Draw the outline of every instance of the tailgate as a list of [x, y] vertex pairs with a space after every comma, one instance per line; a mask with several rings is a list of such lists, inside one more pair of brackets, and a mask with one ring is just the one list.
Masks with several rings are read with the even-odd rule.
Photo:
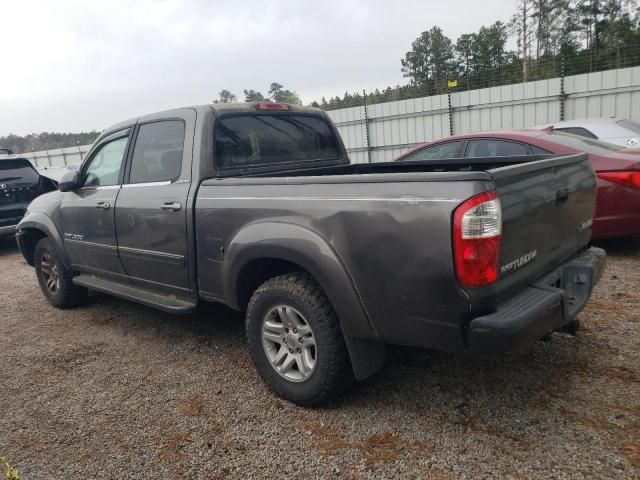
[[528, 281], [541, 275], [586, 246], [590, 239], [596, 192], [596, 179], [586, 154], [571, 155], [521, 164], [490, 170], [502, 207], [503, 222], [499, 266], [499, 283], [504, 287]]

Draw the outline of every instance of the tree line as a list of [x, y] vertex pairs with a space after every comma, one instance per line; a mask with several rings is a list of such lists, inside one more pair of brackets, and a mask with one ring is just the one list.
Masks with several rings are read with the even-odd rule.
[[[243, 89], [244, 98], [244, 102], [270, 102], [287, 103], [301, 106], [302, 102], [299, 96], [296, 92], [284, 88], [282, 84], [276, 82], [270, 83], [270, 86], [266, 97], [259, 91], [251, 89]], [[218, 97], [213, 100], [213, 104], [238, 102], [238, 96], [234, 94], [229, 90], [224, 89], [219, 92]]]
[[[517, 0], [515, 13], [507, 23], [498, 21], [488, 26], [482, 26], [477, 32], [461, 34], [455, 41], [445, 35], [441, 28], [435, 26], [424, 32], [412, 43], [411, 48], [400, 61], [402, 75], [409, 80], [407, 84], [367, 93], [367, 103], [377, 103], [447, 93], [450, 79], [456, 81], [455, 90], [482, 88], [596, 71], [640, 65], [640, 16], [636, 0]], [[328, 110], [363, 105], [364, 98], [360, 92], [346, 93], [341, 97], [324, 98], [314, 104]], [[516, 51], [506, 47], [510, 39], [516, 39]]]
[[[462, 34], [454, 42], [437, 25], [422, 33], [411, 43], [411, 48], [400, 60], [400, 70], [409, 83], [366, 92], [366, 103], [379, 103], [446, 93], [451, 79], [457, 82], [454, 90], [482, 88], [596, 71], [640, 65], [640, 11], [637, 7], [637, 0], [516, 0], [515, 12], [508, 23], [498, 21], [475, 32]], [[11, 135], [0, 138], [0, 147], [10, 148], [18, 153], [92, 143], [99, 133], [44, 133], [21, 136]], [[282, 84], [273, 81], [265, 94], [257, 90], [244, 88], [242, 100], [246, 102], [280, 102], [302, 105], [301, 97], [293, 90], [286, 89]], [[314, 101], [309, 105], [327, 110], [361, 106], [365, 100], [363, 92], [345, 92], [344, 95]], [[240, 97], [228, 89], [222, 89], [212, 103], [228, 103], [238, 101]], [[508, 48], [509, 39], [515, 40], [516, 50]]]
[[61, 133], [51, 132], [35, 133], [24, 136], [20, 136], [12, 134], [6, 136], [0, 137], [0, 148], [9, 148], [16, 154], [34, 151], [49, 150], [68, 147], [90, 144], [98, 137], [99, 132], [95, 131], [90, 132], [72, 133]]

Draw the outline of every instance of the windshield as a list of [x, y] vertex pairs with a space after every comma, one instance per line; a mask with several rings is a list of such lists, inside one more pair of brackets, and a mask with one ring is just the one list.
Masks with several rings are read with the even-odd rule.
[[640, 124], [637, 123], [630, 120], [623, 119], [616, 122], [616, 123], [622, 127], [631, 131], [637, 134], [640, 134]]
[[558, 132], [552, 132], [545, 136], [548, 140], [565, 146], [571, 148], [591, 154], [598, 155], [606, 155], [611, 153], [620, 151], [622, 147], [599, 140]]
[[223, 168], [233, 168], [297, 162], [305, 162], [338, 158], [340, 154], [336, 137], [329, 125], [324, 119], [316, 116], [293, 114], [254, 114], [230, 116], [220, 120], [215, 132], [216, 154], [216, 163]]

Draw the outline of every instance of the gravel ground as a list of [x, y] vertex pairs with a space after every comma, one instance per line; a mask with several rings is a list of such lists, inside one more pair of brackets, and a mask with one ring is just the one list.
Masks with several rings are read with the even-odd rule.
[[556, 333], [525, 355], [482, 359], [413, 349], [393, 348], [385, 369], [324, 409], [301, 409], [273, 396], [257, 377], [244, 346], [242, 316], [218, 306], [205, 306], [189, 317], [173, 316], [103, 295], [92, 296], [87, 305], [72, 311], [61, 311], [49, 306], [39, 291], [33, 270], [25, 265], [11, 239], [0, 239], [0, 366], [3, 378], [0, 393], [0, 454], [21, 471], [22, 479], [343, 477], [348, 478], [640, 478], [640, 239], [608, 243], [610, 263], [587, 309], [580, 316], [583, 326], [576, 337]]

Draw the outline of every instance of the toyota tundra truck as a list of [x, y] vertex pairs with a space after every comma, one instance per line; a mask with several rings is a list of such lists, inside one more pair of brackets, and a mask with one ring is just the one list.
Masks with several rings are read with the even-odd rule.
[[368, 378], [382, 367], [388, 343], [459, 352], [487, 354], [525, 350], [548, 333], [572, 323], [586, 303], [604, 267], [605, 252], [589, 246], [596, 180], [585, 154], [547, 158], [513, 157], [363, 164], [350, 164], [342, 140], [327, 115], [320, 110], [278, 103], [212, 104], [178, 109], [135, 118], [110, 127], [98, 137], [78, 171], [65, 173], [58, 190], [35, 198], [18, 227], [17, 240], [26, 262], [33, 266], [44, 297], [56, 308], [76, 307], [91, 289], [173, 313], [192, 313], [200, 302], [219, 302], [246, 313], [246, 342], [257, 371], [275, 393], [300, 405], [318, 405], [332, 398], [356, 379]]

